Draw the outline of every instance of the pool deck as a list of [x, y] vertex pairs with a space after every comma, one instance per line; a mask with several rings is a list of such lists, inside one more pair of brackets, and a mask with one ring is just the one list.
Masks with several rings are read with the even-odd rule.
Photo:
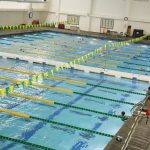
[[[48, 31], [62, 33], [69, 34], [73, 34], [83, 36], [85, 36], [97, 38], [103, 38], [111, 40], [123, 40], [123, 41], [132, 39], [132, 37], [126, 37], [119, 35], [103, 34], [97, 32], [93, 32], [78, 30], [61, 29], [56, 28], [40, 27], [39, 28], [27, 29], [10, 30], [0, 30], [0, 36], [10, 35], [17, 34], [29, 33], [33, 32], [37, 32]], [[150, 40], [142, 40], [144, 41], [140, 41], [139, 43], [146, 44], [150, 44]]]
[[[139, 110], [142, 110], [140, 109], [146, 107], [146, 102], [147, 98], [145, 98], [145, 106], [143, 107], [138, 107], [134, 112], [132, 117], [128, 119], [121, 129], [118, 132], [115, 136], [108, 144], [105, 149], [105, 150], [150, 150], [150, 120], [146, 123], [147, 118], [146, 117], [145, 112]], [[116, 139], [117, 136], [121, 136], [123, 138], [122, 142], [118, 142]], [[150, 107], [150, 104], [149, 105]], [[113, 146], [113, 149], [112, 148]]]

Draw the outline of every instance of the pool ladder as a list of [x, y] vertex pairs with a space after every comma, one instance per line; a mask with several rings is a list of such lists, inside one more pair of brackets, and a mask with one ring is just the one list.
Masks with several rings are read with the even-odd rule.
[[130, 111], [133, 113], [136, 109], [140, 107], [141, 108], [143, 108], [145, 101], [147, 97], [145, 97], [145, 98], [133, 106]]

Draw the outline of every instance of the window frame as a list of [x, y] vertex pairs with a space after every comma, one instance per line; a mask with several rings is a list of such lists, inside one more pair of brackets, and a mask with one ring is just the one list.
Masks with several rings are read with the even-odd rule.
[[100, 21], [100, 28], [113, 29], [114, 27], [114, 19], [110, 18], [101, 18]]
[[[68, 24], [73, 25], [79, 26], [80, 20], [80, 16], [76, 15], [67, 15], [67, 20]], [[71, 19], [75, 19], [76, 21], [72, 23], [69, 21]]]

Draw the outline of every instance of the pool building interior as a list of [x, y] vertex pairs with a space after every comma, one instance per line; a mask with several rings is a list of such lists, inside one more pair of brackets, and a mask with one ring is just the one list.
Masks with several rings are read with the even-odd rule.
[[150, 150], [150, 82], [150, 21], [149, 16], [150, 4], [150, 0], [46, 0], [0, 0], [0, 150]]

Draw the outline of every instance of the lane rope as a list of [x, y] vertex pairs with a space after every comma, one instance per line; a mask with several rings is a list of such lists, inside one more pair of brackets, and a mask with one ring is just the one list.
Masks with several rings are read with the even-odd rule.
[[62, 126], [67, 127], [81, 131], [83, 131], [98, 135], [104, 136], [112, 138], [113, 136], [113, 135], [105, 133], [92, 130], [88, 129], [75, 126], [63, 123], [50, 120], [38, 117], [25, 114], [20, 114], [22, 113], [12, 111], [7, 109], [1, 108], [0, 107], [0, 111], [8, 114], [24, 118], [28, 118], [29, 120], [29, 118], [33, 119], [38, 120], [52, 124], [58, 125]]
[[35, 148], [46, 150], [56, 150], [54, 149], [40, 145], [25, 141], [26, 140], [21, 140], [16, 138], [8, 137], [9, 136], [0, 135], [0, 139], [5, 140], [11, 141], [17, 143], [18, 143], [29, 146]]

